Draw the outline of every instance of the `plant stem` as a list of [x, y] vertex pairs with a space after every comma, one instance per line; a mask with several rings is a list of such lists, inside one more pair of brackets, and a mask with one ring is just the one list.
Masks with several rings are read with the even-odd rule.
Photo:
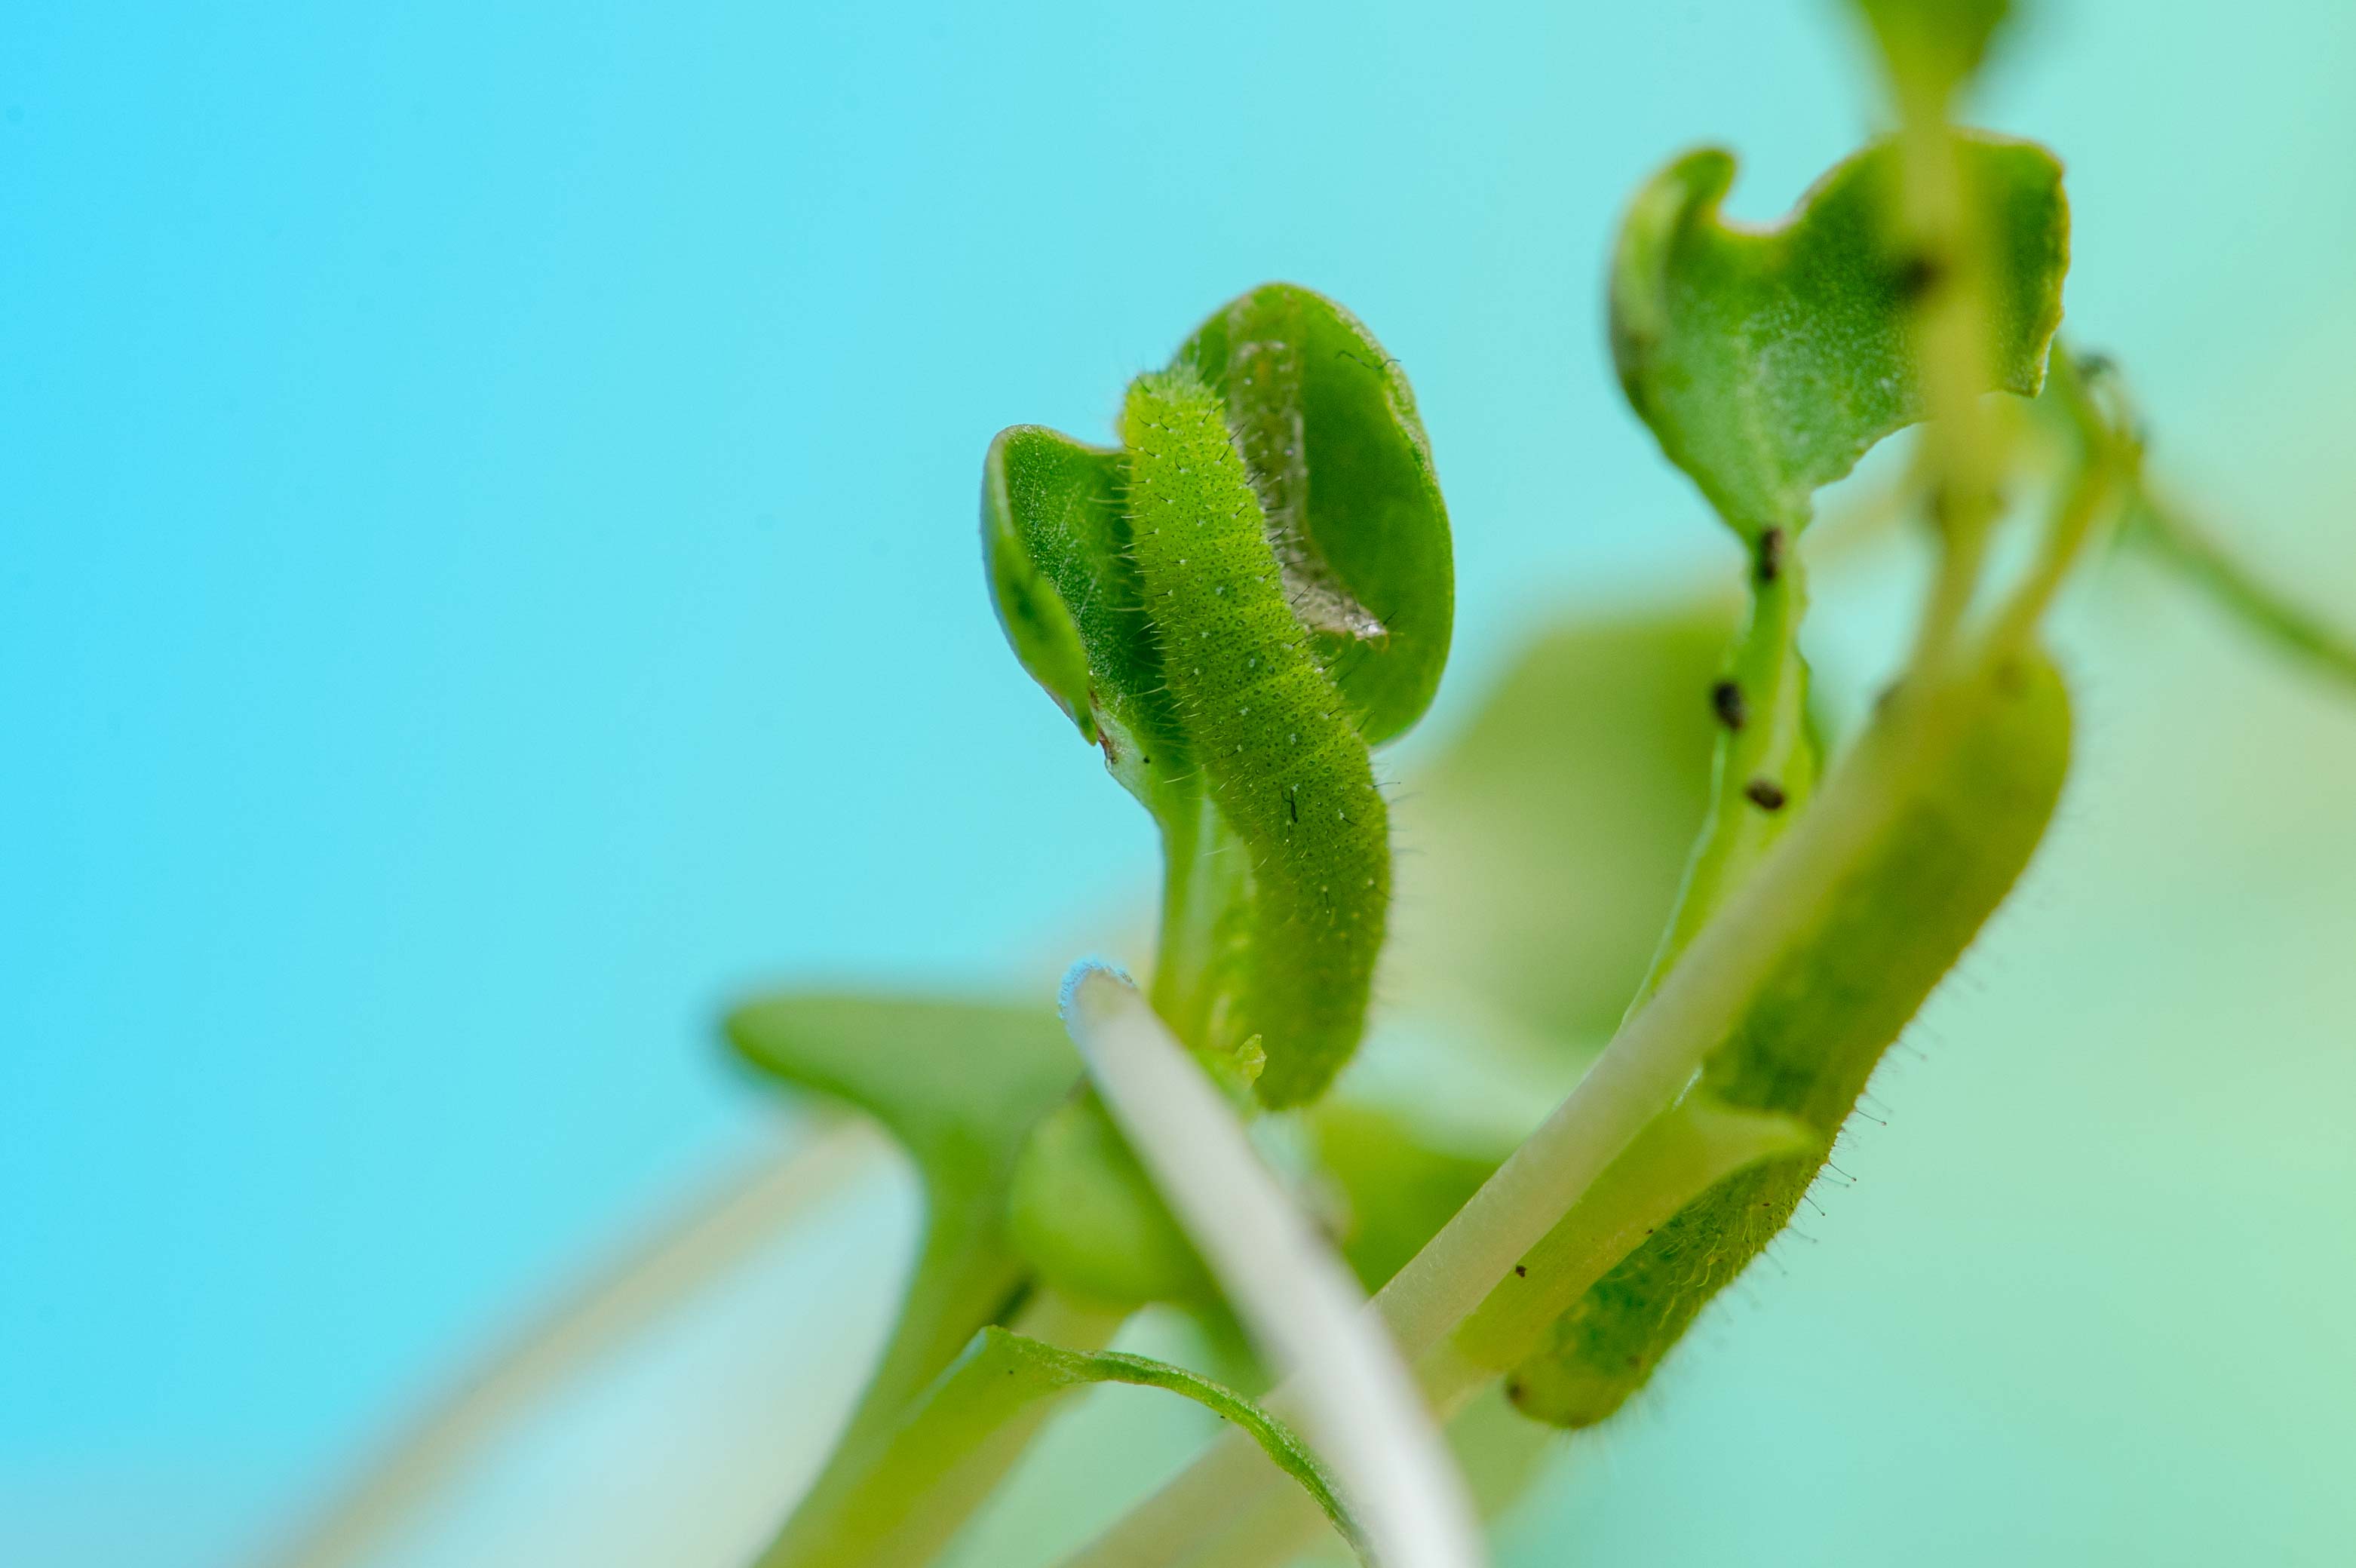
[[2230, 615], [2322, 674], [2347, 687], [2356, 690], [2356, 638], [2328, 624], [2266, 585], [2184, 514], [2145, 491], [2136, 498], [2129, 536], [2149, 545]]
[[1953, 83], [1901, 63], [1893, 81], [1901, 124], [1901, 182], [1897, 212], [1898, 228], [1927, 285], [1913, 324], [1925, 418], [1920, 455], [1943, 551], [1910, 662], [1918, 670], [1933, 667], [1949, 655], [1975, 596], [1989, 533], [2003, 505], [1999, 485], [2006, 456], [2002, 432], [1983, 405], [1982, 389], [1990, 384], [1983, 333], [1988, 317], [1986, 244], [1974, 224], [1964, 169], [1948, 118]]
[[734, 1265], [802, 1214], [877, 1162], [884, 1144], [864, 1121], [843, 1121], [826, 1128], [698, 1204], [682, 1221], [665, 1225], [576, 1293], [562, 1300], [494, 1356], [420, 1423], [294, 1541], [266, 1560], [272, 1568], [338, 1568], [361, 1561], [393, 1537], [461, 1466], [466, 1457], [529, 1405]]
[[1335, 1474], [1379, 1561], [1389, 1568], [1471, 1568], [1483, 1554], [1471, 1502], [1394, 1346], [1370, 1316], [1342, 1262], [1256, 1156], [1229, 1107], [1142, 997], [1109, 970], [1083, 966], [1066, 982], [1066, 1021], [1103, 1100], [1265, 1356], [1292, 1369], [1292, 1393], [1312, 1440]]
[[[759, 1562], [794, 1564], [792, 1568], [917, 1568], [935, 1560], [1018, 1461], [1055, 1407], [1037, 1384], [975, 1358], [990, 1347], [986, 1337], [967, 1347], [862, 1454], [857, 1466], [829, 1490], [819, 1509], [798, 1508]], [[1068, 1349], [1093, 1350], [1107, 1342], [1121, 1317], [1076, 1305], [1049, 1291], [1034, 1296], [1016, 1321], [1019, 1334]]]
[[[1684, 1090], [1708, 1053], [1725, 1038], [1792, 943], [1819, 925], [1824, 911], [1879, 839], [1925, 770], [1940, 764], [1971, 681], [1970, 660], [1955, 685], [1918, 671], [1827, 780], [1812, 809], [1787, 832], [1691, 944], [1649, 1003], [1631, 1017], [1571, 1095], [1375, 1299], [1403, 1353], [1420, 1362], [1526, 1260]], [[1249, 1469], [1216, 1450], [1076, 1558], [1067, 1568], [1165, 1568], [1190, 1561], [1191, 1546]], [[1267, 1402], [1280, 1416], [1290, 1408], [1283, 1391]]]
[[[1780, 1118], [1683, 1107], [1656, 1121], [1532, 1252], [1526, 1269], [1500, 1283], [1472, 1318], [1418, 1359], [1419, 1391], [1437, 1420], [1445, 1423], [1536, 1348], [1555, 1318], [1656, 1227], [1719, 1181], [1758, 1160], [1799, 1151], [1815, 1143], [1806, 1131]], [[1250, 1445], [1227, 1434], [1187, 1471], [1066, 1564], [1066, 1568], [1162, 1568], [1197, 1563], [1223, 1568], [1272, 1568], [1315, 1542], [1321, 1525], [1317, 1510], [1295, 1505], [1295, 1489], [1269, 1466], [1254, 1463]], [[1285, 1387], [1264, 1402], [1269, 1410], [1289, 1409], [1295, 1395]]]
[[1164, 870], [1160, 930], [1150, 995], [1154, 1008], [1184, 1043], [1197, 1049], [1207, 1047], [1229, 977], [1232, 912], [1245, 907], [1244, 889], [1249, 879], [1249, 856], [1218, 811], [1201, 775], [1163, 788], [1153, 804], [1163, 839]]

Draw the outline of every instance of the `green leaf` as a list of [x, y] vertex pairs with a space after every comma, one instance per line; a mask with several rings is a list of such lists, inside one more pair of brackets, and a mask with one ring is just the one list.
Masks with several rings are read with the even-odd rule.
[[1419, 852], [1401, 864], [1396, 936], [1385, 989], [1438, 1016], [1461, 1018], [1471, 1005], [1532, 1036], [1578, 1045], [1601, 1042], [1618, 1024], [1672, 912], [1685, 860], [1708, 806], [1716, 723], [1711, 693], [1736, 616], [1725, 600], [1565, 621], [1544, 631], [1512, 662], [1442, 755], [1413, 779], [1396, 807], [1398, 835]]
[[1001, 1319], [1031, 1288], [1030, 1272], [1007, 1234], [1007, 1208], [1013, 1170], [1031, 1129], [1068, 1096], [1081, 1075], [1078, 1060], [1053, 1009], [798, 992], [755, 1001], [732, 1011], [723, 1026], [730, 1043], [753, 1067], [792, 1085], [848, 1101], [875, 1117], [910, 1154], [922, 1183], [927, 1213], [921, 1250], [895, 1327], [848, 1428], [804, 1509], [830, 1507], [910, 1400], [948, 1365], [979, 1328]]
[[1127, 1310], [1157, 1301], [1201, 1305], [1217, 1301], [1217, 1291], [1198, 1256], [1092, 1091], [1066, 1101], [1049, 1112], [1031, 1135], [1014, 1171], [1008, 1204], [1013, 1242], [1048, 1286], [1080, 1301]]
[[[1754, 548], [1772, 528], [1792, 542], [1811, 516], [1814, 490], [1847, 474], [1869, 446], [1924, 413], [1911, 325], [1926, 263], [1894, 242], [1888, 214], [1899, 174], [1896, 144], [1883, 141], [1834, 167], [1783, 221], [1762, 230], [1728, 224], [1719, 211], [1737, 166], [1726, 151], [1702, 150], [1676, 160], [1639, 193], [1623, 225], [1612, 271], [1611, 309], [1613, 353], [1625, 392], [1671, 459], [1692, 477], [1726, 521]], [[2036, 145], [1958, 133], [1957, 157], [1989, 256], [1986, 356], [1991, 389], [2034, 396], [2059, 318], [2069, 230], [2058, 162]]]
[[2044, 834], [2068, 767], [2071, 729], [2067, 692], [2042, 656], [2012, 653], [1928, 693], [1902, 686], [1890, 696], [1858, 746], [1903, 782], [1819, 920], [1788, 934], [1783, 955], [1757, 986], [1745, 1016], [1706, 1061], [1697, 1097], [1737, 1112], [1793, 1117], [1821, 1138], [1815, 1154], [1749, 1167], [1689, 1204], [1590, 1288], [1557, 1323], [1549, 1344], [1514, 1371], [1514, 1400], [1526, 1413], [1556, 1424], [1580, 1428], [1605, 1420], [1639, 1389], [1714, 1294], [1735, 1278], [1786, 1224], [1883, 1054], [2008, 893]]
[[1040, 427], [1018, 426], [1001, 433], [986, 454], [981, 503], [985, 562], [1001, 625], [1022, 663], [1076, 723], [1086, 739], [1101, 746], [1114, 775], [1151, 806], [1153, 783], [1183, 775], [1192, 766], [1162, 671], [1152, 621], [1144, 614], [1142, 588], [1130, 546], [1123, 456]]
[[1194, 1401], [1245, 1431], [1285, 1474], [1295, 1479], [1363, 1557], [1362, 1537], [1323, 1466], [1288, 1426], [1235, 1391], [1170, 1363], [1120, 1352], [1072, 1350], [997, 1327], [984, 1328], [894, 1425], [874, 1463], [834, 1517], [830, 1535], [796, 1560], [806, 1568], [916, 1568], [930, 1563], [1004, 1470], [1007, 1450], [1027, 1442], [1056, 1398], [1090, 1383], [1111, 1382], [1164, 1390]]
[[1476, 1152], [1451, 1146], [1397, 1112], [1344, 1101], [1337, 1095], [1323, 1101], [1308, 1113], [1308, 1123], [1321, 1172], [1336, 1187], [1347, 1208], [1341, 1218], [1339, 1250], [1359, 1281], [1370, 1293], [1380, 1288], [1465, 1202], [1512, 1150], [1509, 1142]]
[[[1101, 450], [1032, 426], [1002, 433], [986, 460], [981, 519], [989, 577], [1001, 621], [1018, 657], [1158, 820], [1168, 867], [1153, 1003], [1189, 1045], [1231, 1059], [1272, 1108], [1312, 1099], [1356, 1047], [1386, 921], [1390, 868], [1386, 817], [1366, 750], [1415, 723], [1436, 692], [1453, 622], [1449, 525], [1407, 381], [1364, 328], [1328, 299], [1279, 284], [1235, 300], [1195, 332], [1166, 372], [1138, 379], [1125, 406], [1124, 447]], [[1157, 526], [1183, 512], [1183, 534]]]
[[1216, 311], [1188, 339], [1173, 362], [1191, 366], [1218, 392], [1262, 502], [1288, 598], [1321, 660], [1331, 669], [1366, 742], [1376, 746], [1408, 729], [1423, 714], [1437, 690], [1451, 639], [1453, 586], [1450, 528], [1426, 436], [1406, 375], [1359, 320], [1331, 299], [1293, 285], [1270, 283]]

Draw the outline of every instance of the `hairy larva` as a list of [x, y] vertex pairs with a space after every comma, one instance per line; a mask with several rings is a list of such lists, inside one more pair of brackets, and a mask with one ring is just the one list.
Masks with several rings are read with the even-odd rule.
[[[1762, 983], [1745, 1020], [1708, 1062], [1697, 1090], [1739, 1109], [1788, 1113], [1814, 1128], [1826, 1141], [1817, 1155], [1771, 1162], [1730, 1178], [1695, 1201], [1606, 1275], [1554, 1327], [1550, 1345], [1516, 1369], [1515, 1402], [1527, 1413], [1562, 1426], [1585, 1427], [1607, 1418], [1643, 1385], [1701, 1309], [1781, 1232], [1816, 1175], [1879, 1058], [2012, 886], [2048, 825], [2070, 760], [2070, 709], [2062, 679], [2041, 657], [2025, 654], [1982, 671], [1947, 697], [1933, 743], [1906, 770], [1911, 786], [1813, 929], [1798, 935]], [[1893, 705], [1875, 725], [1884, 731], [1920, 721]]]
[[1226, 1046], [1261, 1036], [1267, 1060], [1257, 1091], [1272, 1107], [1313, 1097], [1348, 1057], [1363, 1029], [1371, 976], [1384, 933], [1391, 882], [1386, 807], [1374, 783], [1366, 743], [1348, 717], [1335, 683], [1305, 650], [1300, 624], [1284, 595], [1259, 497], [1230, 433], [1219, 396], [1183, 365], [1132, 382], [1122, 413], [1132, 553], [1155, 618], [1172, 695], [1194, 738], [1215, 804], [1251, 856], [1251, 930], [1234, 1015], [1225, 1022]]

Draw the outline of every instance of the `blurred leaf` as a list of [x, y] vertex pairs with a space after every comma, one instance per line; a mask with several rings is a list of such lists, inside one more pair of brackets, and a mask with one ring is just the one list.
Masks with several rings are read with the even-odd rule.
[[1014, 1165], [1032, 1128], [1070, 1093], [1080, 1076], [1079, 1062], [1053, 1009], [799, 992], [740, 1005], [724, 1022], [728, 1040], [751, 1065], [789, 1084], [848, 1101], [875, 1117], [912, 1155], [927, 1206], [923, 1244], [897, 1322], [868, 1387], [810, 1499], [822, 1505], [866, 1462], [868, 1450], [917, 1391], [939, 1373], [980, 1328], [999, 1320], [1029, 1288], [1029, 1272], [1008, 1238], [1006, 1210]]
[[1730, 605], [1700, 604], [1639, 616], [1571, 621], [1544, 634], [1508, 669], [1447, 750], [1403, 792], [1394, 810], [1404, 856], [1387, 989], [1435, 1013], [1455, 1013], [1460, 999], [1508, 1026], [1555, 1042], [1600, 1043], [1616, 1026], [1644, 974], [1708, 801], [1715, 725], [1710, 694], [1735, 616]]
[[[1138, 377], [1123, 404], [1124, 447], [1101, 450], [1033, 426], [1002, 432], [986, 458], [981, 522], [992, 598], [1017, 658], [1104, 753], [1108, 768], [1157, 818], [1168, 866], [1154, 1005], [1191, 1046], [1259, 1066], [1254, 1091], [1270, 1108], [1313, 1099], [1358, 1045], [1389, 899], [1389, 834], [1366, 747], [1411, 725], [1437, 690], [1453, 621], [1449, 524], [1406, 378], [1362, 326], [1333, 302], [1294, 285], [1270, 285], [1229, 303], [1190, 338], [1168, 371]], [[1183, 531], [1140, 526], [1134, 512], [1190, 519]]]
[[1067, 1100], [1049, 1112], [1030, 1137], [1015, 1169], [1009, 1199], [1012, 1240], [1047, 1284], [1077, 1300], [1131, 1309], [1151, 1302], [1201, 1304], [1217, 1301], [1216, 1290], [1194, 1250], [1092, 1091]]
[[1319, 1165], [1339, 1191], [1347, 1211], [1342, 1216], [1338, 1249], [1369, 1294], [1377, 1290], [1449, 1220], [1511, 1151], [1511, 1142], [1501, 1139], [1494, 1150], [1472, 1154], [1455, 1149], [1397, 1112], [1346, 1101], [1337, 1094], [1310, 1111], [1307, 1121]]
[[1200, 326], [1177, 354], [1218, 392], [1258, 492], [1291, 606], [1338, 682], [1368, 744], [1376, 746], [1412, 726], [1435, 694], [1451, 641], [1454, 590], [1450, 531], [1425, 433], [1407, 378], [1362, 323], [1335, 302], [1298, 285], [1271, 283], [1236, 299]]
[[[1612, 272], [1611, 310], [1613, 353], [1626, 394], [1671, 459], [1693, 478], [1727, 521], [1753, 545], [1772, 527], [1794, 538], [1810, 517], [1814, 490], [1844, 476], [1875, 442], [1923, 416], [1911, 326], [1914, 301], [1930, 283], [1924, 261], [1894, 243], [1885, 214], [1897, 178], [1897, 148], [1885, 140], [1834, 167], [1782, 222], [1763, 230], [1729, 225], [1719, 211], [1737, 168], [1730, 153], [1705, 149], [1677, 159], [1640, 191], [1623, 225]], [[1957, 156], [1990, 257], [1987, 355], [1994, 389], [2033, 396], [2041, 384], [2047, 347], [2060, 318], [2068, 227], [2058, 163], [2040, 146], [1976, 134], [1957, 134]]]

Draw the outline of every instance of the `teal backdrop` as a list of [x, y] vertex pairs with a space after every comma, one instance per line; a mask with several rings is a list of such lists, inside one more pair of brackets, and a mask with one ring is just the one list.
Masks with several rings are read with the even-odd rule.
[[[1130, 914], [1153, 866], [1148, 826], [1004, 653], [978, 573], [976, 484], [990, 435], [1020, 421], [1104, 436], [1124, 381], [1242, 287], [1287, 277], [1348, 302], [1413, 376], [1458, 527], [1459, 650], [1432, 725], [1441, 733], [1525, 631], [1563, 603], [1614, 602], [1724, 571], [1723, 542], [1621, 404], [1601, 338], [1600, 265], [1624, 193], [1673, 151], [1708, 139], [1743, 152], [1737, 213], [1769, 218], [1873, 124], [1857, 38], [1830, 3], [1405, 5], [252, 4], [14, 0], [0, 16], [0, 1562], [209, 1568], [240, 1560], [533, 1303], [775, 1135], [775, 1104], [725, 1066], [711, 1024], [745, 987], [780, 977], [1036, 984]], [[2340, 1563], [2352, 1536], [2356, 1089], [2356, 720], [2137, 576], [2081, 615], [2089, 759], [2050, 865], [1929, 1030], [1833, 1216], [1712, 1318], [1658, 1398], [1571, 1458], [1511, 1534], [1517, 1563]], [[2067, 159], [2077, 231], [2067, 330], [2129, 365], [2169, 473], [2317, 602], [2355, 612], [2356, 10], [2336, 0], [2027, 0], [1978, 117], [2051, 143]], [[882, 1308], [906, 1204], [888, 1192], [830, 1223], [731, 1343], [791, 1341]], [[736, 1417], [822, 1427], [787, 1382]]]

